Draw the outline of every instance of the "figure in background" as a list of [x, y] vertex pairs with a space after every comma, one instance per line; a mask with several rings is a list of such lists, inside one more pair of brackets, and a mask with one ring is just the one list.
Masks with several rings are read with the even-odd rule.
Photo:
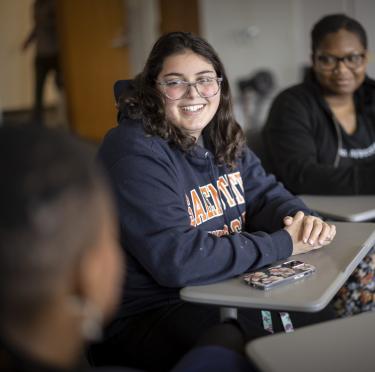
[[100, 338], [103, 324], [114, 311], [118, 303], [122, 281], [122, 253], [118, 244], [114, 210], [106, 182], [98, 168], [93, 153], [77, 140], [53, 130], [20, 124], [16, 126], [6, 125], [0, 129], [0, 166], [2, 174], [0, 182], [0, 371], [34, 372], [78, 371], [86, 342]]
[[[120, 103], [119, 125], [107, 134], [100, 148], [99, 155], [113, 183], [120, 215], [121, 237], [122, 246], [128, 255], [128, 275], [122, 303], [115, 320], [107, 329], [103, 343], [92, 348], [90, 354], [96, 364], [108, 364], [108, 360], [121, 364], [131, 361], [133, 365], [143, 369], [166, 370], [191, 347], [205, 330], [220, 322], [218, 307], [188, 303], [180, 300], [179, 291], [184, 286], [211, 283], [230, 278], [295, 254], [309, 251], [329, 244], [335, 234], [335, 228], [313, 216], [301, 200], [292, 195], [272, 176], [266, 175], [258, 159], [245, 144], [245, 137], [233, 114], [231, 94], [225, 69], [213, 48], [203, 39], [190, 33], [174, 32], [162, 36], [154, 45], [142, 72], [135, 80], [133, 95], [126, 93]], [[267, 334], [259, 310], [240, 309], [238, 319], [248, 339]], [[328, 318], [327, 314], [291, 314], [290, 316], [296, 327]], [[274, 313], [274, 330], [282, 330], [282, 324], [278, 313]]]
[[[50, 72], [54, 72], [55, 84], [59, 92], [62, 106], [63, 98], [63, 82], [59, 59], [59, 48], [56, 15], [56, 0], [35, 0], [33, 4], [33, 20], [34, 24], [30, 33], [23, 43], [23, 50], [26, 50], [31, 44], [35, 43], [34, 74], [34, 101], [32, 121], [40, 125], [44, 123], [43, 112], [44, 106], [43, 101], [45, 84], [47, 76]], [[60, 111], [64, 109], [59, 107]]]
[[[365, 29], [359, 22], [343, 14], [334, 14], [323, 17], [315, 24], [311, 33], [311, 68], [307, 73], [303, 83], [284, 90], [274, 101], [264, 131], [264, 140], [271, 169], [292, 192], [299, 194], [346, 195], [375, 194], [375, 81], [365, 75], [368, 58], [368, 43]], [[338, 315], [344, 316], [375, 308], [375, 253], [370, 253], [362, 262], [341, 290], [335, 302]]]

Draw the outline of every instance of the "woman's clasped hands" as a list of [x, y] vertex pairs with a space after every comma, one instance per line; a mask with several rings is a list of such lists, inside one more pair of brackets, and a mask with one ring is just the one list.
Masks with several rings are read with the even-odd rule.
[[293, 216], [286, 216], [283, 221], [285, 226], [283, 227], [291, 236], [293, 244], [293, 250], [292, 255], [294, 255], [308, 252], [312, 250], [320, 248], [331, 243], [336, 234], [336, 229], [335, 225], [331, 225], [323, 221], [321, 218], [309, 215], [306, 215], [300, 211]]

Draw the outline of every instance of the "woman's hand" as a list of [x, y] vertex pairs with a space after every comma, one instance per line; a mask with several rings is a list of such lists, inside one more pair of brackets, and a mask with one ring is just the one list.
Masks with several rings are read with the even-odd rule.
[[291, 236], [293, 243], [293, 250], [292, 255], [303, 253], [305, 253], [311, 250], [320, 248], [331, 243], [336, 234], [336, 226], [328, 224], [317, 217], [311, 216], [305, 216], [303, 212], [299, 211], [294, 217], [288, 216], [284, 218], [285, 229]]

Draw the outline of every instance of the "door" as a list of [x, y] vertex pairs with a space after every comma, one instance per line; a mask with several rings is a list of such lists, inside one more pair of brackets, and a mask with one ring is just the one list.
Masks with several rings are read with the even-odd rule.
[[61, 52], [61, 61], [63, 73], [68, 116], [72, 131], [81, 137], [97, 142], [101, 140], [108, 129], [115, 125], [116, 112], [114, 104], [113, 91], [113, 84], [116, 80], [129, 78], [131, 74], [129, 70], [128, 48], [126, 44], [126, 11], [123, 0], [58, 0], [58, 17]]
[[181, 0], [177, 1], [173, 0], [160, 0], [159, 2], [161, 19], [160, 28], [161, 34], [174, 31], [187, 31], [192, 32], [196, 34], [200, 34], [199, 19], [199, 13], [198, 4], [197, 0]]

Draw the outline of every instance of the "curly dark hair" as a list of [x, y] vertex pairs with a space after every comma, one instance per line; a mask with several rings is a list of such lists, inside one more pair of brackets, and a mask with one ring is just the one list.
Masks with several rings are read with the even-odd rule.
[[160, 91], [156, 86], [156, 80], [163, 66], [164, 60], [171, 55], [183, 53], [184, 51], [189, 50], [203, 57], [212, 64], [218, 77], [222, 78], [219, 107], [214, 117], [204, 130], [205, 138], [209, 139], [217, 162], [231, 167], [235, 166], [236, 161], [241, 154], [245, 144], [245, 139], [242, 129], [234, 119], [230, 89], [224, 67], [217, 54], [209, 43], [200, 37], [188, 32], [171, 32], [160, 37], [154, 45], [142, 72], [134, 80], [134, 90], [131, 96], [121, 96], [120, 101], [120, 109], [125, 107], [128, 114], [132, 117], [142, 118], [147, 133], [159, 136], [184, 151], [189, 151], [195, 143], [196, 139], [184, 133], [166, 119], [164, 104], [165, 99]]

